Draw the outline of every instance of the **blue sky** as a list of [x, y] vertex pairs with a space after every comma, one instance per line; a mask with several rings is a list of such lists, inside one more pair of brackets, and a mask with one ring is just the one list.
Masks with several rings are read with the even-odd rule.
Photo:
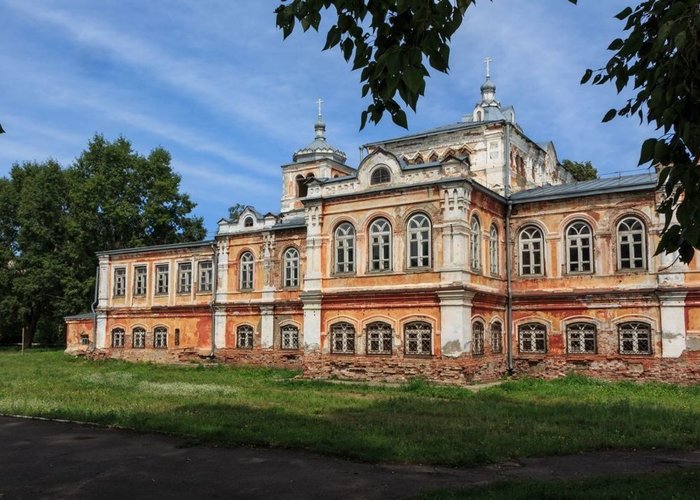
[[[321, 52], [326, 35], [294, 33], [286, 42], [275, 28], [274, 1], [248, 0], [147, 0], [0, 0], [0, 69], [0, 122], [8, 133], [0, 136], [0, 175], [5, 176], [14, 162], [54, 158], [67, 167], [97, 132], [111, 139], [123, 134], [143, 155], [159, 145], [171, 151], [174, 169], [182, 175], [182, 187], [198, 205], [194, 213], [203, 217], [210, 234], [233, 203], [251, 204], [263, 212], [278, 212], [281, 187], [280, 165], [289, 162], [294, 151], [312, 141], [317, 97], [323, 97], [328, 141], [348, 154], [348, 164], [357, 166], [359, 145], [407, 133], [386, 119], [380, 126], [369, 125], [359, 132], [359, 115], [369, 102], [360, 98], [359, 72], [353, 72], [337, 51]], [[535, 142], [553, 140], [561, 159], [591, 160], [603, 174], [636, 169], [641, 142], [653, 132], [631, 119], [617, 119], [602, 125], [601, 118], [608, 109], [623, 101], [611, 86], [595, 87], [578, 85], [585, 68], [602, 66], [609, 57], [606, 46], [621, 33], [623, 24], [612, 17], [631, 2], [616, 0], [579, 0], [577, 7], [564, 0], [482, 0], [469, 10], [461, 30], [453, 37], [450, 74], [433, 72], [416, 114], [409, 113], [410, 133], [457, 121], [475, 105], [484, 76], [484, 56], [493, 58], [491, 74], [501, 103], [515, 106], [517, 120]]]

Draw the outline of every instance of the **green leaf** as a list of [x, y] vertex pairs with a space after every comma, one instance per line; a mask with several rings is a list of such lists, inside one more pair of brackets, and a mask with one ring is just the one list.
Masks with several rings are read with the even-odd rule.
[[647, 163], [653, 159], [654, 152], [657, 139], [651, 138], [644, 141], [641, 148], [640, 161], [639, 159], [638, 165], [642, 165]]
[[616, 116], [617, 110], [615, 109], [610, 109], [605, 115], [603, 119], [602, 120], [603, 123], [611, 120]]

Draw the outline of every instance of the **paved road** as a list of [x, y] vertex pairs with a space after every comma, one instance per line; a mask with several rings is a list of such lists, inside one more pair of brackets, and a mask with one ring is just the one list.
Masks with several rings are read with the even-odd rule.
[[195, 498], [263, 498], [340, 499], [409, 498], [424, 490], [485, 484], [498, 480], [529, 478], [543, 479], [572, 478], [623, 473], [644, 473], [682, 467], [700, 466], [700, 452], [651, 451], [647, 452], [611, 452], [531, 459], [474, 469], [454, 469], [425, 466], [377, 465], [351, 462], [298, 451], [248, 448], [183, 447], [182, 441], [176, 438], [75, 424], [6, 417], [0, 417], [0, 498], [60, 499], [64, 498], [135, 499], [160, 497], [164, 499]]

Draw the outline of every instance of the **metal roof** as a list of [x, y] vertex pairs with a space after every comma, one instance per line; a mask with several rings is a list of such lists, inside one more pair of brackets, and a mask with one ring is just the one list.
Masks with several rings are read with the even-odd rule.
[[539, 187], [514, 193], [511, 197], [514, 204], [534, 201], [551, 200], [566, 198], [595, 195], [616, 192], [624, 192], [646, 190], [652, 190], [656, 188], [657, 180], [655, 172], [634, 175], [613, 177], [548, 186]]
[[169, 244], [137, 247], [113, 250], [95, 252], [97, 256], [114, 255], [137, 253], [148, 251], [163, 251], [207, 246], [211, 246], [214, 242], [214, 240], [203, 240], [205, 241], [193, 242], [189, 242]]
[[74, 315], [64, 316], [63, 320], [79, 320], [90, 319], [94, 319], [95, 315], [94, 313], [90, 312], [84, 312], [86, 313], [82, 313]]

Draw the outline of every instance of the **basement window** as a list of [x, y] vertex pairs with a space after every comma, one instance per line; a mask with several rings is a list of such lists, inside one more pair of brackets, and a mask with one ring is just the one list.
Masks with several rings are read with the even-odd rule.
[[546, 353], [546, 326], [536, 323], [528, 323], [530, 324], [521, 325], [518, 330], [519, 334], [519, 349], [521, 353]]

